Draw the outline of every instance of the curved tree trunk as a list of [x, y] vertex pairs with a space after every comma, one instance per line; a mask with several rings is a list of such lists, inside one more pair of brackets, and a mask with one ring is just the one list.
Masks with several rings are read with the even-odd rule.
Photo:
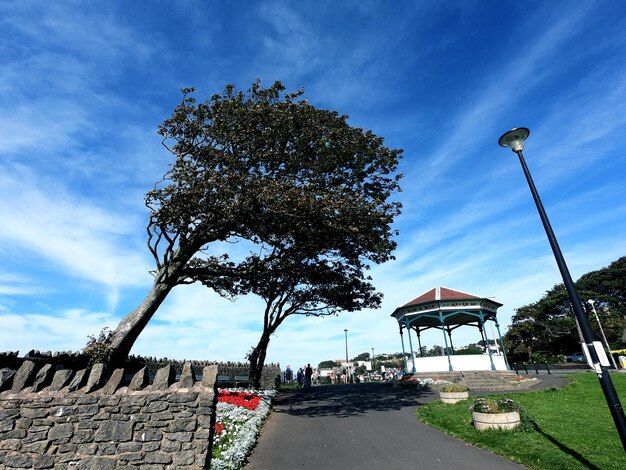
[[185, 256], [178, 256], [179, 260], [171, 261], [168, 266], [163, 266], [157, 273], [152, 288], [139, 306], [123, 318], [113, 332], [109, 342], [111, 353], [108, 366], [115, 368], [122, 367], [133, 345], [149, 321], [166, 298], [169, 293], [177, 284], [180, 272], [184, 268], [189, 256], [185, 260]]
[[134, 343], [147, 324], [174, 286], [170, 284], [155, 281], [150, 291], [139, 306], [125, 317], [119, 324], [113, 333], [110, 339], [111, 353], [109, 366], [112, 368], [122, 367]]
[[268, 344], [269, 346], [271, 331], [264, 331], [257, 345], [249, 356], [250, 366], [249, 372], [251, 381], [255, 389], [258, 390], [261, 385], [261, 380]]

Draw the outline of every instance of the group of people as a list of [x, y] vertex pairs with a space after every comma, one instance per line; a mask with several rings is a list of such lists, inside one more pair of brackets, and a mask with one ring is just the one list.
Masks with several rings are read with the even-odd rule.
[[[296, 380], [298, 388], [302, 388], [307, 389], [311, 388], [313, 376], [313, 370], [310, 364], [308, 364], [303, 368], [299, 368], [296, 374]], [[285, 382], [290, 385], [293, 381], [293, 372], [288, 364], [285, 373]]]

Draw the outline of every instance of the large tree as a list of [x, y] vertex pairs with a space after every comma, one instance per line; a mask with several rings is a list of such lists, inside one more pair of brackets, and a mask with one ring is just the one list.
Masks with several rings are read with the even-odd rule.
[[249, 275], [229, 278], [222, 277], [226, 281], [217, 287], [212, 276], [196, 278], [226, 295], [255, 294], [264, 300], [263, 329], [260, 338], [249, 354], [250, 372], [254, 385], [258, 388], [271, 335], [291, 315], [322, 316], [380, 306], [382, 295], [376, 292], [366, 272], [371, 265], [388, 261], [395, 246], [391, 224], [401, 205], [388, 199], [399, 190], [399, 176], [395, 174], [401, 151], [385, 148], [382, 139], [367, 131], [349, 126], [345, 117], [333, 112], [315, 108], [295, 94], [289, 100], [277, 102], [265, 110], [256, 126], [264, 130], [270, 145], [265, 145], [263, 173], [259, 175], [262, 182], [258, 190], [263, 202], [262, 209], [268, 220], [263, 226], [271, 227], [271, 231], [255, 239], [256, 251], [249, 254], [243, 264], [256, 267]]
[[[580, 350], [580, 337], [578, 333], [574, 316], [572, 312], [568, 295], [563, 284], [557, 284], [538, 301], [521, 307], [515, 313], [511, 326], [505, 336], [505, 344], [513, 360], [531, 360], [534, 352], [541, 351], [554, 355]], [[626, 257], [622, 257], [609, 266], [583, 275], [575, 284], [580, 297], [583, 302], [591, 299], [596, 301], [596, 309], [609, 342], [620, 346], [626, 343]], [[599, 327], [593, 315], [590, 320], [591, 328], [599, 335]]]
[[[256, 81], [247, 92], [236, 91], [232, 85], [204, 102], [197, 103], [190, 88], [183, 90], [183, 100], [158, 130], [175, 159], [164, 178], [145, 198], [149, 210], [148, 245], [156, 264], [152, 289], [139, 307], [125, 317], [110, 338], [111, 362], [116, 365], [126, 357], [136, 339], [174, 286], [199, 281], [224, 295], [232, 296], [254, 291], [268, 302], [268, 311], [281, 311], [276, 318], [281, 322], [286, 312], [321, 313], [319, 303], [333, 297], [330, 281], [310, 283], [314, 289], [301, 289], [302, 283], [317, 276], [336, 277], [337, 290], [348, 297], [327, 303], [326, 312], [374, 305], [379, 297], [362, 273], [370, 261], [377, 263], [389, 259], [394, 246], [390, 224], [399, 210], [399, 204], [386, 201], [397, 189], [400, 176], [394, 174], [401, 151], [384, 148], [382, 139], [367, 131], [349, 126], [346, 117], [331, 111], [317, 109], [302, 98], [302, 92], [285, 93], [280, 81], [265, 89]], [[238, 242], [249, 250], [232, 261], [222, 242]], [[271, 293], [268, 285], [293, 286], [284, 292], [300, 292], [286, 303], [280, 295]]]
[[621, 346], [626, 345], [626, 257], [621, 257], [608, 266], [584, 275], [575, 283], [579, 289], [583, 290], [586, 295], [583, 300], [591, 299], [597, 301], [596, 309], [603, 322], [603, 326], [609, 341], [622, 342]]

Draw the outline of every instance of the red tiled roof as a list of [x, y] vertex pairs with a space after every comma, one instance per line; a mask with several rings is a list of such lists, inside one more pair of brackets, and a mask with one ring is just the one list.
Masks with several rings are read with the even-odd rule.
[[417, 304], [426, 303], [438, 300], [450, 300], [474, 298], [481, 298], [474, 295], [438, 286], [430, 290], [418, 297], [405, 304], [404, 307]]

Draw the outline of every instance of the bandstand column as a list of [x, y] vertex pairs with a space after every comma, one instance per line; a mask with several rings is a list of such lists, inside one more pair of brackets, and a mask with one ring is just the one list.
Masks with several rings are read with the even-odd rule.
[[488, 336], [486, 329], [484, 327], [485, 322], [484, 321], [484, 316], [481, 310], [480, 315], [480, 319], [481, 329], [484, 333], [484, 338], [486, 339], [485, 343], [487, 347], [488, 352], [491, 366], [491, 370], [496, 370], [496, 368], [494, 364]]
[[511, 370], [508, 360], [506, 348], [503, 341], [501, 333], [499, 328], [499, 324], [495, 318], [494, 319], [495, 324], [498, 334], [504, 357], [505, 363], [507, 370]]
[[412, 346], [412, 341], [410, 332], [411, 330], [409, 322], [405, 319], [405, 326], [407, 330], [411, 354], [412, 364], [412, 372], [414, 373], [416, 372], [415, 365], [415, 359], [414, 352]]
[[423, 357], [423, 351], [421, 341], [421, 337], [419, 329], [420, 328], [416, 328], [416, 333], [418, 341], [419, 349], [420, 353], [420, 357]]
[[445, 327], [445, 322], [441, 312], [439, 312], [440, 322], [441, 322], [442, 330], [444, 341], [446, 353], [448, 360], [449, 367], [449, 371], [453, 371], [453, 369], [449, 352], [448, 342], [447, 339]]
[[399, 323], [401, 340], [402, 345], [403, 359], [404, 367], [405, 371], [407, 369], [407, 365], [406, 360], [404, 343], [403, 338], [402, 323]]
[[447, 331], [450, 343], [450, 348], [453, 354], [455, 353], [451, 335], [451, 329], [449, 327], [445, 329]]

